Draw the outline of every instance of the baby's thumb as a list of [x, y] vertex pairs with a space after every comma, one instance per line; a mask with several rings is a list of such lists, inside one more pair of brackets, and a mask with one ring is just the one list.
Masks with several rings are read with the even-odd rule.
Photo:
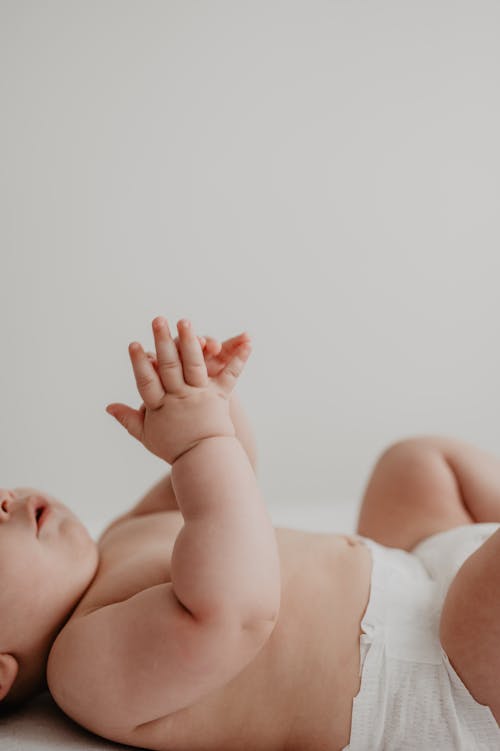
[[144, 419], [144, 411], [135, 410], [123, 404], [117, 403], [112, 403], [106, 407], [106, 411], [121, 423], [129, 433], [131, 435], [138, 440], [141, 440], [142, 431]]

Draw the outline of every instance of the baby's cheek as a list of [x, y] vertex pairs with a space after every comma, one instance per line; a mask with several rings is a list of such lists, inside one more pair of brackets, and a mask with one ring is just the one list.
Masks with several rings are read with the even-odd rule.
[[37, 489], [28, 487], [18, 487], [13, 489], [13, 492], [16, 497], [20, 499], [24, 498], [32, 494], [38, 493]]

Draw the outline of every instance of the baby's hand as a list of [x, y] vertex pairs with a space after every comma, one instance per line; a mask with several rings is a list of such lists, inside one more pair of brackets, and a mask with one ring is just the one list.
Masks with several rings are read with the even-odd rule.
[[206, 341], [206, 345], [204, 349], [204, 357], [209, 377], [216, 377], [227, 365], [240, 347], [250, 343], [250, 336], [245, 332], [220, 343], [215, 338], [209, 337], [203, 337]]
[[[250, 336], [245, 332], [226, 340], [222, 344], [212, 337], [198, 337], [202, 349], [207, 370], [209, 377], [214, 377], [218, 375], [229, 362], [237, 350], [239, 346], [250, 342]], [[147, 352], [146, 354], [157, 371], [158, 369], [158, 363], [155, 352]], [[180, 353], [179, 336], [173, 339]]]
[[209, 377], [200, 341], [195, 335], [186, 319], [178, 322], [179, 341], [177, 346], [171, 336], [167, 321], [159, 316], [153, 322], [157, 364], [156, 368], [139, 343], [135, 342], [128, 346], [138, 390], [144, 402], [138, 411], [123, 404], [113, 403], [106, 408], [131, 434], [153, 453], [171, 464], [181, 455], [205, 438], [219, 436], [235, 436], [235, 431], [229, 414], [229, 398], [250, 354], [251, 346], [247, 336], [234, 350], [224, 366], [215, 377]]

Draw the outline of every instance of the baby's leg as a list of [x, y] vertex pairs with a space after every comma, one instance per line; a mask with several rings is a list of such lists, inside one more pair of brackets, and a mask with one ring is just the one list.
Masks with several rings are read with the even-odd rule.
[[440, 640], [454, 668], [476, 701], [489, 706], [500, 725], [500, 695], [499, 686], [500, 664], [500, 529], [485, 541], [478, 550], [466, 560], [451, 583], [445, 599], [440, 622]]
[[438, 436], [421, 436], [397, 442], [383, 453], [376, 465], [367, 485], [358, 519], [357, 532], [386, 545], [410, 550], [425, 537], [464, 524], [479, 522], [500, 521], [500, 458], [458, 439]]

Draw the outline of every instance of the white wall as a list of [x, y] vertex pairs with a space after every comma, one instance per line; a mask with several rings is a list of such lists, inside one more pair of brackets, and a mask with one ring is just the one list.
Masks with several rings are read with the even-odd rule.
[[334, 2], [86, 0], [0, 3], [0, 187], [1, 225], [0, 485], [34, 485], [53, 493], [87, 518], [120, 513], [163, 473], [161, 462], [136, 443], [103, 409], [111, 400], [140, 405], [127, 353], [128, 342], [137, 339], [150, 349], [152, 317], [191, 318], [198, 332], [224, 338], [247, 329], [253, 336], [254, 350], [238, 389], [254, 424], [259, 447], [261, 485], [269, 504], [341, 497], [357, 503], [376, 455], [391, 441], [417, 432], [451, 434], [500, 453], [498, 393], [499, 355], [500, 44], [500, 6], [495, 2]]

